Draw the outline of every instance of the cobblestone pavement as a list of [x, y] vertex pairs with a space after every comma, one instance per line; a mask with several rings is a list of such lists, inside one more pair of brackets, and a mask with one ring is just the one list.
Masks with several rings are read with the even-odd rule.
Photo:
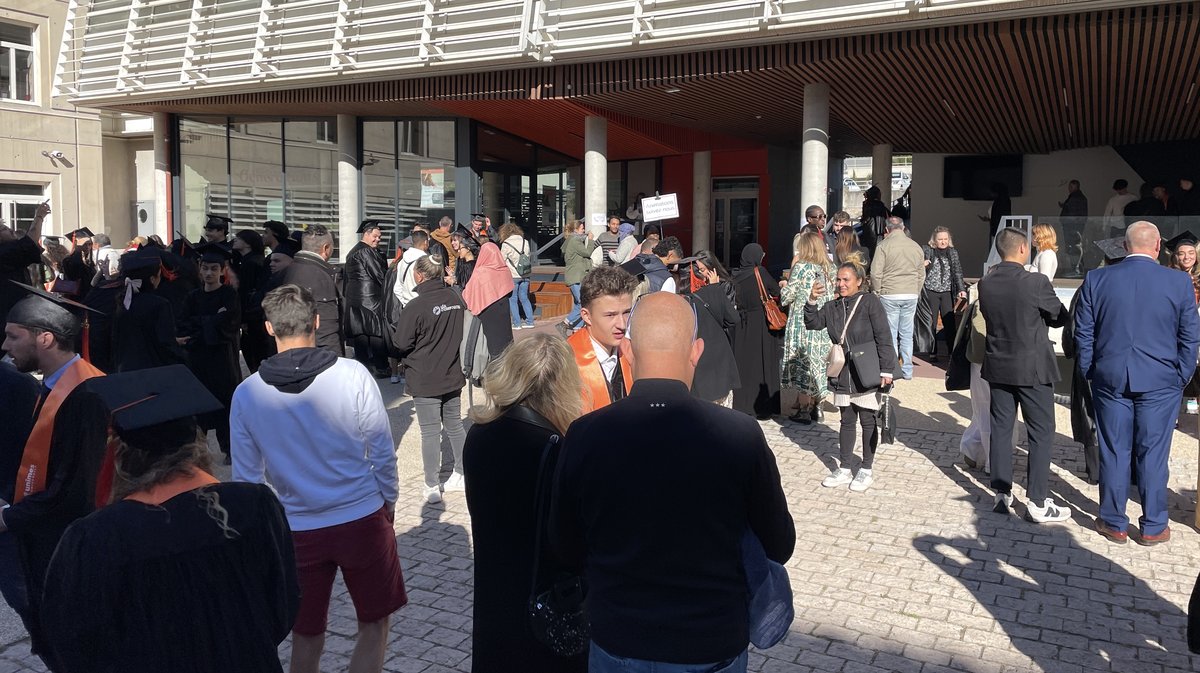
[[[1058, 407], [1052, 490], [1055, 498], [1076, 509], [1071, 522], [1042, 526], [990, 513], [991, 495], [984, 475], [964, 468], [956, 448], [970, 408], [966, 394], [945, 392], [936, 378], [901, 383], [895, 397], [901, 408], [898, 443], [880, 448], [874, 487], [864, 495], [819, 486], [837, 442], [834, 413], [826, 424], [808, 427], [769, 421], [762, 426], [778, 458], [799, 537], [789, 568], [795, 594], [796, 620], [785, 642], [767, 651], [750, 653], [750, 670], [774, 673], [829, 671], [852, 673], [961, 671], [975, 673], [1014, 671], [1180, 673], [1200, 668], [1200, 658], [1187, 654], [1185, 640], [1186, 606], [1200, 563], [1200, 537], [1191, 526], [1197, 467], [1196, 433], [1176, 432], [1172, 460], [1172, 542], [1154, 548], [1112, 545], [1090, 530], [1097, 508], [1097, 488], [1085, 484], [1081, 449], [1069, 439], [1067, 409]], [[383, 383], [400, 443], [402, 490], [395, 525], [411, 602], [395, 616], [386, 670], [398, 673], [470, 671], [471, 562], [470, 524], [462, 494], [450, 494], [442, 505], [420, 504], [419, 434], [411, 422], [412, 404]], [[345, 670], [356, 626], [350, 602], [339, 584], [332, 608], [324, 671]], [[19, 639], [0, 652], [0, 672], [43, 670]], [[1020, 450], [1015, 472], [1023, 483], [1024, 459]], [[671, 475], [649, 475], [648, 486]], [[1194, 425], [1197, 417], [1184, 417], [1184, 425]]]

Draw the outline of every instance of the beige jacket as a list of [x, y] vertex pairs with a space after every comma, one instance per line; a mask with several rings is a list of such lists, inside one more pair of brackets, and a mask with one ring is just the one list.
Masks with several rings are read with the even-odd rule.
[[872, 289], [881, 296], [898, 295], [918, 295], [923, 287], [925, 276], [925, 265], [924, 252], [920, 246], [905, 235], [897, 233], [888, 236], [877, 245], [870, 271]]

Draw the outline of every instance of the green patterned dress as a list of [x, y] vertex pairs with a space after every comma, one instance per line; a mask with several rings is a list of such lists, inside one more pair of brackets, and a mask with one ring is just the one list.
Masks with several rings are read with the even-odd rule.
[[826, 329], [809, 330], [804, 327], [804, 306], [816, 281], [820, 279], [826, 286], [827, 292], [818, 302], [819, 306], [825, 304], [833, 294], [832, 284], [835, 274], [832, 265], [822, 266], [802, 261], [792, 267], [787, 285], [781, 290], [781, 304], [790, 307], [784, 338], [784, 346], [782, 366], [782, 387], [821, 399], [828, 395], [828, 382], [825, 372], [828, 354], [831, 348], [831, 342]]

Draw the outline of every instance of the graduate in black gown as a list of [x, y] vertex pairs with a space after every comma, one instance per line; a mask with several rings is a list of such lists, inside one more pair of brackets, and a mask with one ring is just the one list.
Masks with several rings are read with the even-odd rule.
[[224, 405], [224, 409], [204, 414], [198, 419], [201, 429], [216, 431], [219, 444], [228, 464], [230, 448], [229, 409], [234, 391], [242, 380], [239, 359], [239, 338], [241, 326], [241, 312], [237, 292], [233, 287], [224, 283], [226, 269], [231, 253], [223, 246], [211, 244], [200, 249], [199, 273], [202, 285], [190, 293], [185, 300], [179, 341], [187, 350], [188, 367], [212, 394]]
[[112, 368], [109, 372], [123, 372], [184, 363], [185, 359], [181, 346], [177, 343], [174, 312], [169, 300], [154, 293], [162, 278], [161, 251], [153, 247], [145, 247], [125, 254], [120, 258], [121, 291], [112, 306]]
[[182, 319], [184, 304], [189, 293], [200, 286], [197, 264], [199, 256], [194, 247], [185, 239], [175, 239], [169, 248], [162, 251], [163, 277], [154, 293], [166, 298], [171, 304], [176, 321], [176, 331], [182, 331]]
[[234, 253], [234, 268], [237, 278], [237, 289], [242, 312], [242, 328], [241, 349], [250, 372], [256, 372], [260, 363], [273, 352], [273, 339], [265, 330], [265, 319], [260, 304], [253, 301], [255, 295], [268, 281], [271, 274], [265, 254], [265, 246], [262, 236], [253, 230], [242, 230], [235, 235], [232, 245]]
[[118, 439], [112, 503], [72, 525], [65, 533], [47, 571], [42, 620], [61, 672], [67, 673], [169, 672], [196, 673], [215, 671], [282, 672], [276, 647], [288, 634], [300, 604], [291, 534], [282, 507], [268, 486], [245, 483], [219, 483], [209, 472], [209, 453], [192, 416], [219, 409], [221, 404], [181, 365], [98, 378], [86, 384], [112, 411], [112, 427]]

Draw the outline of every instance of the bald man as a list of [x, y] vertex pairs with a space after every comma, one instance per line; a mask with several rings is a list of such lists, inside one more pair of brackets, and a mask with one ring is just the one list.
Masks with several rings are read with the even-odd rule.
[[1080, 289], [1075, 318], [1075, 336], [1079, 370], [1091, 383], [1100, 449], [1100, 511], [1095, 523], [1098, 534], [1120, 545], [1127, 541], [1129, 520], [1125, 513], [1132, 460], [1135, 464], [1143, 512], [1134, 540], [1143, 545], [1159, 544], [1170, 540], [1167, 506], [1168, 462], [1172, 433], [1179, 410], [1183, 388], [1196, 371], [1200, 326], [1191, 276], [1156, 264], [1162, 239], [1154, 224], [1143, 221], [1129, 225], [1125, 236], [1126, 258], [1119, 264], [1090, 271]]
[[[751, 417], [690, 396], [689, 387], [704, 345], [696, 336], [696, 315], [685, 299], [664, 291], [643, 296], [632, 315], [626, 337], [620, 344], [621, 356], [631, 362], [634, 382], [628, 396], [577, 420], [567, 432], [555, 493], [550, 533], [554, 548], [563, 560], [585, 569], [592, 639], [589, 672], [649, 670], [657, 664], [692, 665], [697, 670], [746, 671], [748, 639], [747, 586], [740, 559], [743, 533], [752, 530], [771, 559], [782, 564], [793, 554], [795, 529], [780, 482], [776, 461], [758, 424]], [[613, 434], [612, 428], [651, 428], [651, 432]]]

